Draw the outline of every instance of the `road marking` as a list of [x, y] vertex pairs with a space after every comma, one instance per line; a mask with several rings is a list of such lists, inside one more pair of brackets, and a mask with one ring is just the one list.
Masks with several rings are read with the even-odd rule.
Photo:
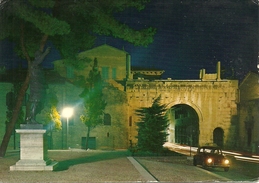
[[142, 176], [143, 178], [149, 182], [158, 182], [157, 179], [156, 179], [145, 169], [132, 157], [127, 157], [129, 160], [139, 172]]

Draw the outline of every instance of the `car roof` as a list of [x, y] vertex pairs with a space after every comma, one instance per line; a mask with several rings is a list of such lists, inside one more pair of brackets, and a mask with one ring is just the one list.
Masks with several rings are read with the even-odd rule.
[[222, 149], [218, 146], [201, 146], [198, 148], [202, 148], [215, 149]]

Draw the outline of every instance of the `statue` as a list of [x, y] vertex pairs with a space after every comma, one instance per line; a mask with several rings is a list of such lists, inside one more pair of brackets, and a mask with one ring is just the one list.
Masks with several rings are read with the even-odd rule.
[[44, 97], [45, 99], [47, 85], [45, 79], [44, 72], [41, 66], [41, 64], [50, 51], [50, 48], [46, 48], [45, 52], [41, 52], [40, 50], [36, 51], [34, 60], [32, 63], [29, 71], [31, 75], [29, 83], [30, 90], [29, 101], [26, 107], [26, 122], [29, 124], [35, 124], [39, 123], [36, 120], [36, 115], [43, 109], [44, 105]]

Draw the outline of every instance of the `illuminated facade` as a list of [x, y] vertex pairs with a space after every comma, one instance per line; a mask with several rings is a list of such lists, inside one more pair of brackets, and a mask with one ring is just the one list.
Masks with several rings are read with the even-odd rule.
[[[107, 45], [103, 45], [78, 54], [82, 58], [88, 57], [92, 62], [87, 63], [85, 69], [77, 70], [65, 66], [62, 60], [54, 61], [54, 72], [59, 74], [55, 81], [49, 82], [49, 91], [55, 92], [59, 100], [58, 109], [60, 113], [65, 106], [74, 106], [74, 115], [69, 119], [68, 130], [66, 134], [66, 120], [62, 118], [63, 128], [61, 131], [54, 131], [48, 134], [51, 147], [55, 149], [69, 148], [84, 148], [86, 132], [86, 127], [79, 119], [80, 115], [83, 114], [83, 106], [79, 95], [83, 88], [76, 87], [73, 83], [77, 77], [83, 76], [87, 77], [95, 58], [98, 62], [99, 70], [106, 83], [103, 89], [104, 98], [107, 104], [104, 114], [104, 120], [103, 124], [93, 129], [90, 134], [90, 148], [95, 149], [121, 149], [128, 148], [131, 142], [135, 145], [137, 132], [135, 123], [138, 119], [134, 111], [140, 107], [147, 107], [151, 105], [155, 98], [161, 95], [162, 102], [168, 105], [167, 115], [170, 123], [167, 130], [169, 142], [197, 145], [202, 145], [208, 143], [215, 143], [226, 148], [235, 146], [238, 129], [237, 105], [239, 101], [238, 86], [238, 81], [222, 79], [220, 75], [220, 63], [217, 64], [216, 73], [207, 73], [203, 68], [200, 72], [199, 79], [191, 80], [175, 80], [171, 78], [165, 79], [160, 79], [164, 70], [148, 70], [138, 69], [132, 70], [131, 65], [130, 54], [125, 51]], [[36, 116], [40, 120], [41, 116]]]

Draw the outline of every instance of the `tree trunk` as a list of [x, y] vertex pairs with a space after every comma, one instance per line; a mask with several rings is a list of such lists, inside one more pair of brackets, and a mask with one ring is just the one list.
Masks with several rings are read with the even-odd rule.
[[[8, 128], [7, 128], [0, 147], [0, 157], [4, 157], [8, 146], [8, 144], [17, 120], [18, 119], [22, 104], [25, 94], [28, 88], [31, 75], [30, 72], [31, 60], [26, 49], [24, 39], [24, 26], [25, 25], [21, 24], [21, 36], [20, 40], [21, 48], [26, 59], [28, 64], [28, 69], [27, 73], [26, 78], [18, 94], [16, 103], [11, 120], [9, 123]], [[43, 49], [49, 36], [45, 35], [44, 35], [40, 43], [40, 49]]]
[[[29, 85], [30, 75], [29, 68], [28, 70], [25, 81], [22, 86], [17, 97], [17, 99], [15, 107], [13, 111], [12, 117], [10, 122], [9, 123], [8, 128], [7, 128], [0, 147], [0, 157], [4, 157], [8, 146], [8, 144], [17, 120], [18, 119], [22, 104], [24, 97]], [[30, 58], [26, 50], [24, 42], [24, 26], [25, 25], [21, 24], [21, 37], [20, 41], [22, 50], [26, 58], [28, 63], [28, 67], [30, 66], [31, 62]]]
[[89, 147], [88, 148], [89, 144], [89, 140], [90, 132], [90, 127], [88, 127], [87, 130], [86, 143], [85, 149], [87, 150]]
[[0, 157], [4, 157], [7, 149], [8, 144], [14, 128], [15, 124], [17, 120], [18, 119], [22, 104], [23, 100], [24, 97], [28, 87], [29, 83], [30, 75], [28, 71], [24, 84], [23, 82], [23, 84], [19, 92], [16, 103], [11, 120], [9, 123], [8, 127], [2, 141], [0, 148]]

